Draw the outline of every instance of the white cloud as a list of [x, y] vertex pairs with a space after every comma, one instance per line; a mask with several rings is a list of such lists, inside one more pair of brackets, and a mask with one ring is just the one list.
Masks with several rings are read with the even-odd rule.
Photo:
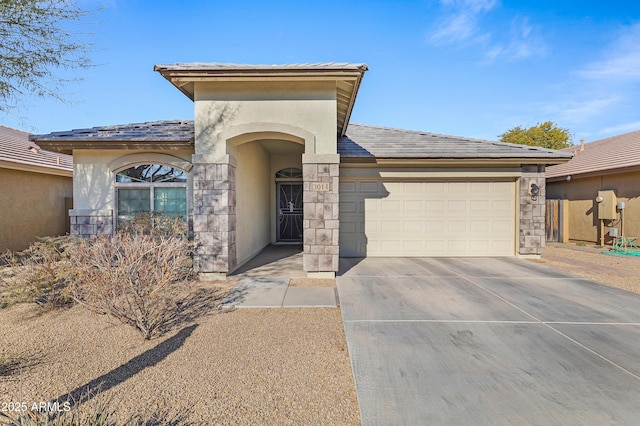
[[543, 56], [546, 52], [547, 48], [545, 43], [536, 30], [529, 22], [529, 18], [525, 17], [514, 17], [511, 23], [508, 42], [504, 44], [497, 43], [489, 47], [485, 54], [485, 58], [489, 63], [499, 58], [504, 58], [508, 60], [522, 60], [537, 56]]
[[606, 113], [622, 100], [619, 96], [613, 95], [608, 97], [595, 98], [578, 101], [556, 102], [550, 105], [546, 105], [542, 109], [545, 116], [557, 117], [558, 121], [572, 125], [583, 123], [587, 120], [602, 115]]
[[609, 127], [603, 129], [598, 132], [600, 134], [620, 134], [638, 130], [640, 129], [640, 121], [635, 121], [633, 122], [625, 123], [620, 125]]
[[501, 58], [509, 60], [521, 60], [544, 55], [546, 51], [546, 45], [535, 27], [531, 25], [528, 17], [516, 17], [512, 19], [507, 38], [504, 42], [491, 41], [494, 36], [493, 32], [482, 25], [482, 19], [484, 15], [494, 9], [499, 3], [495, 0], [441, 0], [441, 4], [446, 8], [452, 9], [450, 13], [439, 19], [434, 29], [429, 36], [429, 42], [436, 45], [482, 45], [484, 59], [488, 62]]
[[457, 44], [463, 42], [476, 43], [487, 39], [487, 35], [481, 31], [479, 24], [480, 15], [494, 8], [498, 4], [497, 0], [441, 0], [441, 4], [448, 8], [453, 9], [450, 13], [439, 19], [436, 27], [429, 37], [429, 41], [435, 44]]
[[608, 50], [609, 53], [602, 60], [594, 62], [588, 65], [581, 71], [578, 74], [585, 78], [597, 80], [608, 79], [619, 79], [623, 80], [634, 79], [640, 79], [640, 23], [625, 29]]

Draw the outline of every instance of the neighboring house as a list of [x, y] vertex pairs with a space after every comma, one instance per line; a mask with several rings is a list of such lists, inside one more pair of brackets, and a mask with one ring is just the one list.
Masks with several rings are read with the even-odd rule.
[[[611, 243], [612, 239], [609, 235], [609, 231], [612, 227], [630, 237], [640, 237], [640, 131], [632, 132], [567, 148], [562, 151], [574, 153], [573, 159], [567, 163], [547, 167], [547, 198], [554, 199], [567, 200], [568, 234], [570, 240]], [[614, 206], [613, 218], [601, 221], [598, 215], [599, 203], [597, 199], [601, 191], [613, 191], [615, 195], [615, 203], [622, 201], [626, 207], [622, 210], [623, 224], [619, 221], [621, 211]]]
[[33, 142], [29, 141], [27, 132], [3, 126], [0, 127], [0, 252], [10, 249], [14, 251], [26, 249], [37, 237], [44, 236], [62, 235], [69, 232], [69, 222], [68, 211], [72, 194], [72, 157], [69, 155], [44, 151]]
[[95, 128], [31, 136], [45, 148], [74, 155], [74, 208], [71, 212], [72, 233], [87, 235], [112, 232], [119, 221], [145, 210], [162, 210], [188, 218], [199, 248], [195, 262], [203, 278], [223, 278], [271, 243], [303, 244], [303, 269], [312, 277], [335, 277], [339, 256], [512, 256], [540, 255], [544, 245], [544, 165], [567, 162], [571, 155], [541, 148], [348, 123], [367, 65], [340, 63], [281, 65], [246, 65], [207, 63], [156, 65], [155, 70], [195, 102], [195, 121], [166, 121]]

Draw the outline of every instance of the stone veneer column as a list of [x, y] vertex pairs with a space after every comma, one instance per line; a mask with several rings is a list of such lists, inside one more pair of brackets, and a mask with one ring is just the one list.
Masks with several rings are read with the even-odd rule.
[[88, 237], [97, 235], [110, 234], [114, 233], [113, 212], [111, 209], [102, 210], [80, 209], [69, 210], [70, 222], [70, 233], [77, 236]]
[[[530, 165], [523, 165], [520, 183], [520, 224], [519, 247], [519, 254], [524, 256], [531, 255], [541, 255], [544, 249], [546, 236], [545, 231], [545, 171], [544, 166]], [[530, 187], [533, 182], [537, 184], [540, 190], [537, 200], [532, 200], [529, 193]]]
[[195, 266], [200, 275], [201, 279], [223, 279], [237, 265], [236, 252], [236, 202], [235, 185], [236, 167], [228, 163], [196, 163], [193, 168], [193, 228], [196, 247]]
[[303, 261], [303, 267], [310, 277], [334, 277], [339, 265], [339, 155], [320, 155], [314, 156], [316, 161], [323, 160], [325, 162], [309, 162], [305, 160], [312, 156], [304, 155], [303, 160], [303, 171], [304, 187], [303, 242], [304, 246]]

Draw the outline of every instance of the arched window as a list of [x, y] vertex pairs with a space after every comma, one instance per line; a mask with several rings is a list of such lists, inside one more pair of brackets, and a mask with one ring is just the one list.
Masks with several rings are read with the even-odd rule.
[[286, 168], [278, 171], [275, 175], [276, 179], [293, 179], [291, 178], [301, 179], [303, 175], [302, 170], [297, 168]]
[[146, 212], [161, 212], [173, 217], [181, 217], [187, 220], [187, 204], [186, 199], [187, 173], [179, 169], [165, 165], [157, 164], [144, 164], [134, 166], [116, 173], [117, 209], [118, 224], [125, 220], [131, 219], [138, 214]]

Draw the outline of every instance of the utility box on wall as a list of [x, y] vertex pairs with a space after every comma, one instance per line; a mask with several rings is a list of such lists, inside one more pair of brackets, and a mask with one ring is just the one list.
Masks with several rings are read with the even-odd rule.
[[612, 190], [608, 190], [604, 191], [598, 191], [598, 196], [596, 200], [598, 203], [598, 219], [605, 220], [613, 220], [617, 219], [617, 210], [616, 212], [617, 198], [615, 192]]

